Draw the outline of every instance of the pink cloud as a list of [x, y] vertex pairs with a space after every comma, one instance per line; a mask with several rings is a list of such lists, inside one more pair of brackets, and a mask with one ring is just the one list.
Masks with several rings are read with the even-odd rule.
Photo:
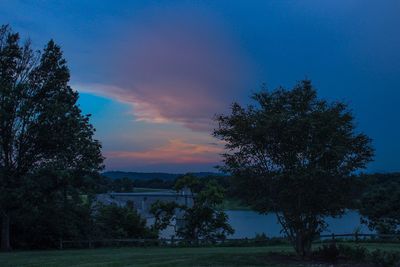
[[113, 86], [91, 84], [84, 86], [88, 90], [111, 97], [123, 102], [132, 104], [134, 114], [138, 120], [157, 122], [173, 121], [178, 122], [193, 130], [209, 131], [211, 127], [211, 119], [215, 113], [223, 111], [234, 100], [245, 92], [248, 75], [249, 65], [243, 51], [236, 45], [236, 41], [219, 20], [211, 15], [192, 10], [166, 10], [150, 10], [137, 20], [141, 23], [133, 23], [125, 26], [109, 45], [108, 53], [106, 57]]
[[162, 146], [144, 151], [110, 151], [105, 153], [107, 160], [116, 161], [122, 160], [136, 165], [141, 164], [193, 164], [216, 163], [220, 161], [220, 157], [219, 155], [222, 151], [222, 147], [214, 144], [200, 144], [188, 143], [178, 139], [173, 139], [168, 141], [168, 143]]

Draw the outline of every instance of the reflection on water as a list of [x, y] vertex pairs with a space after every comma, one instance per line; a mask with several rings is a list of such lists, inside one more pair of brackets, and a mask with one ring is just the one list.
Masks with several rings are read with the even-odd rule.
[[[229, 238], [252, 238], [258, 233], [264, 233], [270, 237], [275, 237], [282, 236], [281, 229], [274, 214], [261, 215], [252, 211], [225, 211], [229, 217], [229, 222], [235, 230], [235, 234]], [[354, 233], [355, 229], [360, 229], [360, 232], [367, 234], [372, 232], [364, 225], [360, 224], [360, 215], [356, 212], [350, 211], [340, 218], [327, 218], [328, 229], [322, 234], [328, 234], [332, 233], [339, 234], [347, 234]]]

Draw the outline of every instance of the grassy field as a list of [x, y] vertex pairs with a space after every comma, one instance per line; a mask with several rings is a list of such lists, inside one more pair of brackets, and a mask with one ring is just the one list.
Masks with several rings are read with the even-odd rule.
[[[158, 248], [154, 247], [150, 248], [117, 248], [97, 249], [75, 250], [53, 251], [40, 251], [0, 253], [0, 266], [5, 267], [9, 266], [50, 267], [65, 267], [69, 266], [80, 267], [108, 266], [117, 267], [121, 266], [150, 267], [164, 266], [169, 267], [175, 266], [179, 267], [188, 266], [267, 266], [308, 266], [310, 265], [299, 261], [294, 257], [283, 257], [272, 253], [279, 252], [287, 254], [292, 254], [293, 250], [287, 245], [282, 245], [278, 246], [258, 247], [217, 247], [195, 248]], [[367, 249], [374, 249], [378, 248], [386, 250], [392, 250], [400, 251], [400, 245], [396, 244], [366, 244]]]
[[[87, 267], [102, 266], [133, 266], [137, 267], [148, 266], [230, 266], [263, 266], [267, 252], [293, 251], [289, 247], [285, 246], [281, 247], [276, 246], [272, 247], [236, 247], [224, 248], [220, 247], [216, 248], [123, 248], [81, 250], [22, 252], [4, 253], [0, 254], [0, 266], [4, 267], [9, 266], [49, 267], [58, 266], [62, 267], [73, 266], [83, 266]], [[273, 264], [268, 266], [281, 266]]]

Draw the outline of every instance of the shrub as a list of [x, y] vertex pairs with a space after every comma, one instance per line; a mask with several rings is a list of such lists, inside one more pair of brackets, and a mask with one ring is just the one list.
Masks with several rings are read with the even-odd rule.
[[105, 205], [99, 203], [96, 209], [96, 212], [94, 218], [94, 232], [96, 239], [113, 239], [136, 238], [157, 238], [157, 235], [150, 230], [146, 225], [146, 221], [138, 214], [132, 203], [122, 207], [115, 204]]
[[371, 262], [377, 265], [377, 266], [388, 267], [400, 266], [400, 253], [396, 252], [384, 251], [377, 249], [370, 253], [370, 258]]
[[366, 260], [367, 256], [368, 256], [368, 252], [366, 248], [359, 246], [353, 246], [343, 245], [339, 245], [338, 249], [340, 255], [348, 259], [355, 261], [362, 261]]
[[257, 233], [254, 240], [257, 243], [266, 243], [268, 240], [268, 238], [265, 233], [257, 234], [259, 233]]
[[370, 252], [365, 248], [360, 246], [339, 245], [338, 249], [339, 251], [339, 255], [344, 257], [349, 260], [357, 262], [365, 262], [372, 263], [376, 266], [387, 267], [400, 267], [400, 253], [391, 251], [383, 251], [378, 249]]
[[324, 261], [331, 262], [335, 262], [338, 260], [339, 256], [339, 250], [336, 245], [335, 243], [332, 243], [328, 245], [324, 244], [321, 248], [320, 246], [317, 251], [314, 252], [313, 256], [320, 259]]

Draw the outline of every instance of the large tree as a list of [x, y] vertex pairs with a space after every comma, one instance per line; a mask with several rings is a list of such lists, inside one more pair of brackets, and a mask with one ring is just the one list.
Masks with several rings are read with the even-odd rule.
[[[69, 70], [60, 48], [51, 39], [42, 52], [34, 52], [29, 42], [21, 43], [18, 33], [13, 33], [9, 26], [0, 26], [0, 212], [2, 221], [1, 242], [2, 249], [10, 250], [10, 224], [13, 214], [29, 202], [28, 196], [33, 193], [28, 190], [37, 181], [32, 178], [37, 171], [46, 168], [60, 173], [60, 184], [66, 188], [70, 186], [80, 186], [84, 184], [83, 178], [89, 173], [96, 172], [102, 167], [102, 159], [99, 142], [93, 138], [94, 129], [89, 122], [89, 117], [82, 114], [77, 104], [78, 94], [68, 84], [70, 77]], [[67, 199], [68, 190], [61, 190]]]
[[244, 107], [237, 103], [232, 104], [232, 114], [217, 116], [218, 128], [214, 130], [214, 136], [225, 142], [226, 152], [223, 156], [224, 162], [223, 170], [233, 175], [234, 180], [242, 198], [255, 209], [262, 213], [274, 212], [285, 232], [299, 255], [306, 256], [311, 252], [311, 242], [326, 227], [325, 216], [340, 216], [344, 211], [348, 201], [347, 196], [350, 186], [352, 174], [357, 170], [366, 166], [373, 156], [370, 139], [364, 134], [355, 132], [354, 118], [346, 105], [340, 102], [330, 103], [317, 97], [317, 93], [308, 79], [298, 83], [291, 91], [280, 88], [271, 92], [264, 90], [253, 95], [254, 104]]

